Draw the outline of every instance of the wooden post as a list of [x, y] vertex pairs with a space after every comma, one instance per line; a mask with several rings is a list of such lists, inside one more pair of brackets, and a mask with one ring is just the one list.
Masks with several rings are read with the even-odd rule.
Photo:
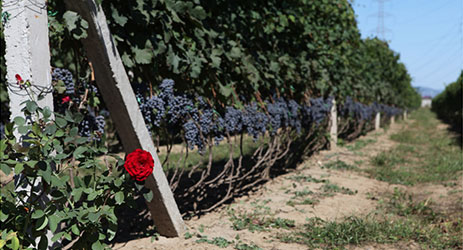
[[66, 0], [65, 4], [68, 9], [77, 13], [88, 22], [89, 26], [87, 31], [88, 35], [82, 42], [89, 60], [93, 64], [97, 85], [108, 108], [112, 119], [115, 123], [118, 134], [121, 139], [124, 149], [128, 154], [139, 147], [151, 153], [155, 162], [153, 174], [145, 180], [145, 186], [152, 190], [154, 196], [151, 202], [147, 202], [153, 220], [160, 234], [169, 237], [178, 237], [183, 233], [185, 226], [155, 150], [154, 144], [145, 123], [134, 93], [132, 89], [126, 72], [108, 26], [105, 15], [101, 7], [92, 0]]
[[[25, 118], [22, 110], [24, 106], [23, 102], [29, 100], [35, 100], [40, 108], [49, 107], [53, 112], [53, 88], [51, 84], [51, 71], [48, 32], [48, 21], [46, 0], [2, 0], [2, 17], [4, 17], [5, 60], [7, 69], [6, 82], [8, 87], [9, 105], [11, 114], [10, 121], [19, 116]], [[39, 196], [41, 189], [41, 179], [39, 179], [37, 186], [33, 187], [26, 183], [21, 175], [15, 175], [15, 192], [25, 190], [34, 192]], [[59, 246], [61, 242], [52, 242], [51, 239], [53, 235], [51, 231], [47, 231], [48, 245], [49, 248], [55, 248]], [[21, 88], [15, 76], [18, 75], [25, 81], [30, 81], [30, 86]], [[22, 140], [21, 135], [15, 130], [14, 134], [18, 142]], [[50, 197], [44, 195], [40, 198], [43, 203], [48, 202]], [[40, 238], [37, 238], [37, 245]], [[43, 97], [39, 101], [39, 96]]]
[[334, 98], [333, 97], [332, 104], [332, 105], [330, 113], [330, 125], [331, 123], [330, 132], [330, 144], [331, 148], [335, 148], [337, 145], [337, 111], [336, 102]]
[[380, 112], [377, 112], [375, 118], [375, 130], [379, 130], [380, 128], [380, 118], [381, 120], [380, 116]]

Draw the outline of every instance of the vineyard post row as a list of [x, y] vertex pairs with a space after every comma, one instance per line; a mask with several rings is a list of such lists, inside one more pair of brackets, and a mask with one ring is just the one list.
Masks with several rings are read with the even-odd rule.
[[152, 218], [160, 234], [169, 237], [179, 237], [186, 228], [156, 152], [155, 147], [145, 123], [134, 93], [131, 87], [128, 77], [108, 26], [102, 7], [93, 0], [66, 0], [65, 4], [67, 9], [77, 12], [83, 18], [88, 21], [89, 25], [87, 30], [88, 34], [87, 38], [83, 39], [82, 43], [89, 60], [94, 66], [96, 82], [116, 127], [125, 151], [129, 153], [138, 148], [144, 149], [151, 153], [155, 164], [153, 172], [145, 181], [145, 186], [153, 192], [153, 199], [147, 203]]
[[[38, 106], [42, 108], [49, 107], [53, 112], [53, 100], [51, 80], [50, 52], [48, 38], [48, 23], [47, 6], [45, 0], [30, 1], [4, 0], [2, 5], [3, 13], [8, 13], [10, 17], [4, 24], [4, 34], [6, 50], [5, 57], [7, 68], [7, 73], [6, 78], [8, 89], [8, 94], [10, 102], [9, 107], [11, 115], [10, 119], [17, 117], [21, 117], [27, 120], [22, 110], [25, 106], [25, 101], [32, 99], [37, 102]], [[37, 194], [42, 191], [40, 178], [38, 184], [33, 187], [26, 182], [24, 176], [15, 174], [14, 178], [15, 182], [15, 192], [25, 191], [30, 192], [32, 188]], [[52, 233], [49, 229], [46, 235], [48, 239], [48, 247], [60, 244], [59, 241], [55, 242], [51, 241]], [[15, 129], [14, 134], [18, 142], [22, 141], [20, 133]], [[50, 196], [42, 195], [41, 199], [44, 204], [50, 200]], [[41, 239], [37, 237], [37, 243]], [[31, 88], [26, 86], [30, 84]]]

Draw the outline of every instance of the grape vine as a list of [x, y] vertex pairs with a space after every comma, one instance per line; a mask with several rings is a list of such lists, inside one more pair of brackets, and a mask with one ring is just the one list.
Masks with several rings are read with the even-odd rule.
[[[329, 116], [332, 105], [333, 97], [324, 98], [320, 97], [310, 99], [307, 103], [299, 104], [293, 100], [287, 100], [282, 97], [275, 97], [270, 100], [266, 100], [263, 106], [256, 102], [250, 102], [244, 105], [241, 109], [234, 106], [226, 106], [222, 114], [209, 104], [204, 97], [198, 96], [193, 97], [174, 92], [175, 82], [169, 79], [164, 79], [159, 87], [160, 93], [151, 97], [143, 97], [149, 93], [137, 93], [140, 107], [148, 127], [152, 133], [159, 129], [162, 124], [170, 131], [174, 133], [182, 133], [190, 150], [196, 147], [202, 153], [208, 140], [212, 140], [217, 144], [227, 136], [245, 133], [256, 140], [268, 132], [270, 136], [275, 136], [279, 129], [288, 128], [300, 133], [303, 128], [309, 128], [313, 124], [318, 127]], [[352, 100], [352, 98], [347, 97], [345, 103], [340, 109], [340, 115], [347, 117], [351, 117], [361, 120], [371, 120], [375, 112], [382, 112], [389, 116], [400, 114], [400, 109], [381, 104], [366, 105]]]

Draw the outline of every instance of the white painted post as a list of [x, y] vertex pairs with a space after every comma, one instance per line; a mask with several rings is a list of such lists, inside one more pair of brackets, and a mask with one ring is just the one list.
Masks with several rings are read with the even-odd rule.
[[[52, 92], [50, 58], [48, 36], [48, 26], [46, 0], [3, 0], [3, 15], [8, 16], [7, 20], [4, 24], [4, 35], [6, 47], [5, 59], [7, 70], [6, 78], [8, 86], [8, 92], [10, 103], [11, 119], [18, 116], [23, 116], [21, 109], [25, 106], [20, 104], [31, 98], [29, 94], [35, 99], [40, 107], [48, 106], [53, 112], [53, 99]], [[28, 93], [25, 89], [20, 89], [15, 76], [16, 74], [20, 75], [23, 80], [28, 80], [32, 83]], [[37, 101], [39, 95], [46, 97], [41, 100]]]
[[403, 115], [403, 119], [406, 120], [407, 120], [408, 116], [407, 118], [407, 110], [404, 110]]
[[[10, 101], [9, 105], [11, 114], [10, 121], [19, 116], [25, 117], [21, 110], [24, 106], [23, 102], [31, 99], [37, 102], [39, 107], [49, 107], [53, 112], [53, 88], [51, 84], [51, 71], [48, 32], [48, 21], [46, 0], [2, 0], [2, 17], [4, 16], [5, 59], [7, 70], [6, 80], [8, 88], [8, 94]], [[32, 187], [25, 182], [21, 176], [15, 176], [15, 191], [25, 190], [30, 191], [32, 188], [37, 195], [41, 192], [40, 178], [37, 186]], [[25, 81], [29, 81], [31, 85], [27, 88], [20, 88], [17, 82], [16, 75], [18, 75]], [[54, 248], [59, 246], [59, 242], [52, 243], [51, 239], [53, 235], [51, 231], [47, 231], [48, 248]], [[47, 202], [50, 198], [42, 195], [41, 203]], [[21, 135], [15, 130], [15, 137], [21, 142]], [[39, 101], [39, 96], [44, 97]], [[41, 238], [37, 238], [37, 243]]]
[[377, 112], [375, 118], [375, 130], [379, 130], [380, 128], [380, 118], [381, 120], [380, 116], [380, 112]]
[[330, 119], [331, 123], [330, 132], [330, 144], [331, 148], [335, 148], [337, 145], [337, 111], [336, 102], [334, 98], [333, 97], [332, 104], [332, 105], [330, 113]]
[[395, 116], [393, 116], [395, 115], [391, 116], [390, 121], [391, 126], [393, 124], [395, 124]]
[[185, 226], [157, 155], [155, 147], [146, 125], [119, 54], [111, 34], [102, 8], [92, 0], [65, 0], [66, 8], [72, 11], [76, 11], [80, 16], [88, 22], [89, 26], [87, 30], [88, 36], [82, 42], [89, 60], [93, 64], [97, 84], [110, 113], [112, 119], [115, 123], [117, 131], [127, 154], [140, 147], [150, 152], [155, 160], [154, 173], [145, 180], [145, 186], [153, 191], [153, 198], [151, 202], [147, 202], [153, 220], [160, 234], [171, 237], [177, 237], [183, 234]]

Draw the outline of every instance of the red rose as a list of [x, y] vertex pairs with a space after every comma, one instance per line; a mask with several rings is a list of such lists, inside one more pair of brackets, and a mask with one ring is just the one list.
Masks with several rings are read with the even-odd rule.
[[137, 149], [131, 153], [127, 155], [124, 167], [131, 176], [134, 179], [138, 181], [142, 181], [146, 179], [151, 173], [152, 175], [154, 165], [154, 161], [150, 153], [141, 149]]
[[62, 104], [72, 101], [70, 100], [72, 99], [68, 96], [66, 96], [62, 98]]
[[19, 74], [16, 74], [15, 77], [18, 82], [24, 81], [23, 80]]

